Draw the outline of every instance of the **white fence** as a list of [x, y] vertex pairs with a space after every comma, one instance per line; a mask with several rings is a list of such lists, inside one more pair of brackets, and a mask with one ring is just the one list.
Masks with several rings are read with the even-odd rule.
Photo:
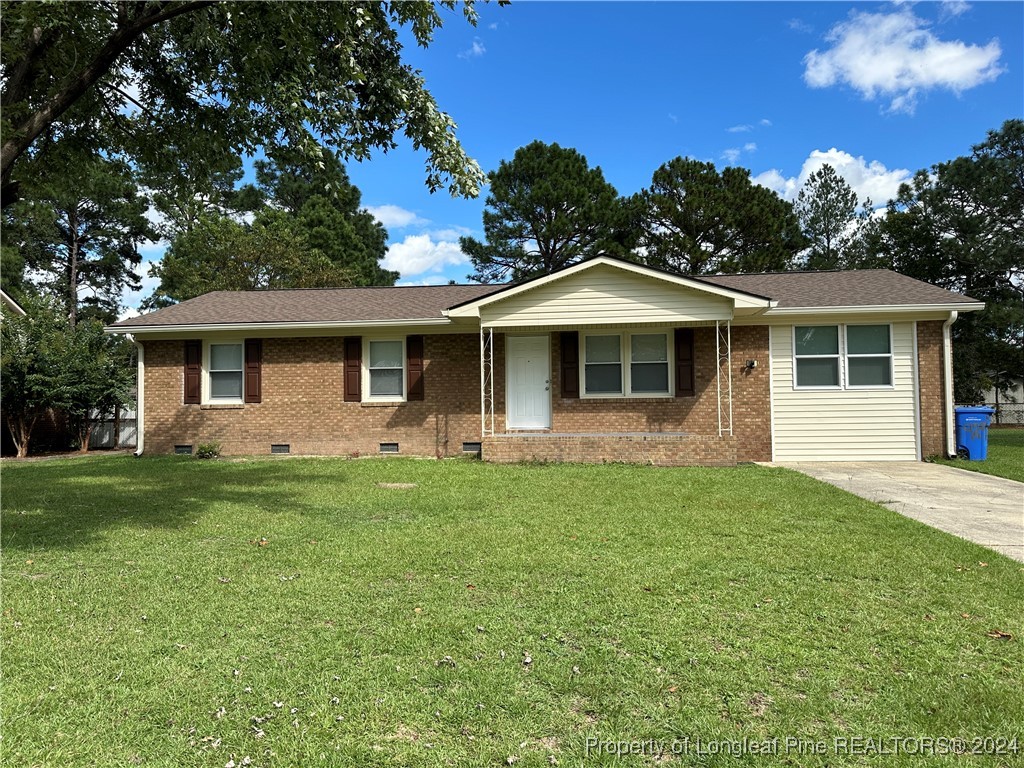
[[137, 446], [137, 427], [136, 414], [134, 410], [122, 410], [112, 418], [108, 416], [101, 418], [96, 418], [95, 425], [90, 437], [89, 446], [93, 449], [129, 448]]

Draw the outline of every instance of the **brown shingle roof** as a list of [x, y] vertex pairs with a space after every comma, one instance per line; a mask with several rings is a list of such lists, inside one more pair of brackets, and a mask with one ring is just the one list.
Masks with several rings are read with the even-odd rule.
[[502, 285], [446, 285], [442, 286], [425, 286], [247, 291], [217, 291], [147, 314], [115, 323], [113, 327], [156, 327], [172, 325], [192, 325], [258, 323], [369, 323], [385, 321], [443, 319], [442, 311], [455, 304], [481, 297], [500, 289]]
[[889, 270], [880, 269], [847, 271], [771, 273], [703, 276], [696, 279], [723, 287], [752, 293], [777, 300], [779, 308], [794, 308], [895, 305], [952, 304], [975, 301], [970, 298]]
[[[245, 292], [217, 291], [144, 315], [115, 323], [113, 327], [137, 328], [194, 325], [285, 323], [369, 323], [393, 321], [441, 320], [444, 310], [500, 291], [508, 286], [498, 284], [249, 291]], [[779, 308], [847, 307], [869, 306], [948, 305], [975, 300], [888, 270], [859, 270], [855, 271], [775, 273], [701, 276], [693, 279], [730, 289], [776, 300]]]

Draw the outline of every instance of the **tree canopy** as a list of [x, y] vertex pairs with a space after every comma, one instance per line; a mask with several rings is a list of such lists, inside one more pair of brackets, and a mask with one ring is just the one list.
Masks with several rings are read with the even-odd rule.
[[59, 300], [72, 327], [76, 324], [81, 312], [108, 322], [117, 318], [123, 289], [138, 289], [140, 282], [136, 270], [140, 262], [138, 245], [157, 236], [146, 216], [148, 201], [140, 192], [133, 171], [125, 162], [96, 154], [86, 157], [74, 150], [66, 152], [67, 147], [55, 148], [48, 162], [49, 173], [35, 175], [29, 187], [31, 195], [5, 211], [6, 247], [17, 250], [20, 262], [11, 266], [30, 270], [37, 286]]
[[490, 190], [483, 215], [485, 242], [469, 237], [460, 238], [461, 249], [469, 255], [475, 271], [469, 278], [480, 282], [519, 281], [549, 273], [594, 254], [605, 252], [621, 255], [628, 253], [630, 230], [628, 226], [629, 205], [605, 179], [600, 168], [591, 168], [583, 155], [573, 149], [535, 141], [518, 149], [510, 161], [502, 161], [497, 169], [488, 175]]
[[805, 267], [809, 270], [826, 270], [847, 268], [856, 264], [866, 227], [870, 219], [872, 204], [869, 198], [859, 203], [856, 194], [844, 178], [837, 174], [831, 165], [826, 164], [810, 175], [799, 193], [794, 207], [808, 245], [805, 254]]
[[869, 242], [873, 266], [883, 266], [986, 302], [984, 311], [964, 314], [953, 326], [955, 396], [960, 403], [977, 401], [996, 376], [1024, 376], [1024, 120], [1010, 120], [973, 148], [972, 153], [918, 172], [911, 182], [902, 186]]
[[[347, 158], [364, 159], [374, 150], [394, 149], [398, 133], [427, 154], [426, 182], [431, 191], [447, 187], [453, 195], [475, 196], [484, 177], [478, 165], [468, 157], [456, 137], [454, 120], [439, 109], [421, 74], [403, 61], [399, 31], [406, 27], [420, 46], [428, 46], [445, 13], [456, 9], [456, 0], [358, 3], [232, 3], [203, 0], [154, 0], [139, 2], [83, 3], [2, 2], [0, 183], [4, 207], [16, 200], [25, 158], [38, 155], [40, 159], [72, 133], [88, 151], [127, 158], [140, 169], [161, 174], [185, 162], [190, 176], [207, 177], [223, 156], [250, 153], [261, 147], [285, 147], [315, 158], [327, 147]], [[472, 1], [461, 4], [469, 23], [477, 21]]]
[[684, 274], [776, 271], [790, 269], [803, 241], [793, 207], [771, 190], [753, 183], [748, 170], [730, 166], [719, 172], [713, 163], [678, 157], [655, 170], [651, 186], [641, 193], [642, 219], [640, 238], [648, 265]]

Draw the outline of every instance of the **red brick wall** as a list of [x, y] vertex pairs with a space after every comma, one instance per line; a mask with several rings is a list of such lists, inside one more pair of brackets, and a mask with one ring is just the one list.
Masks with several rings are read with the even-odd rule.
[[342, 337], [265, 339], [263, 343], [262, 403], [239, 406], [217, 406], [183, 405], [183, 341], [145, 341], [145, 452], [172, 453], [176, 444], [220, 443], [224, 454], [268, 454], [272, 443], [290, 443], [292, 453], [339, 455], [378, 454], [380, 442], [399, 442], [402, 454], [437, 456], [460, 455], [463, 441], [480, 441], [479, 392], [479, 340], [475, 335], [434, 335], [425, 337], [425, 401], [399, 404], [344, 403], [342, 387], [343, 343]]
[[733, 437], [690, 435], [564, 435], [555, 433], [549, 435], [497, 436], [484, 438], [482, 453], [484, 460], [500, 463], [528, 461], [591, 463], [622, 462], [666, 466], [734, 466], [737, 461], [737, 439]]
[[[479, 340], [477, 334], [425, 336], [425, 401], [398, 405], [344, 403], [342, 388], [342, 337], [263, 340], [262, 404], [212, 407], [182, 404], [182, 341], [146, 341], [145, 452], [170, 453], [176, 444], [220, 443], [224, 454], [267, 454], [272, 443], [290, 443], [292, 453], [342, 455], [378, 453], [380, 442], [399, 442], [402, 454], [440, 456], [460, 455], [463, 441], [480, 441]], [[559, 334], [551, 334], [553, 432], [681, 432], [703, 437], [718, 436], [714, 328], [698, 328], [695, 333], [696, 395], [688, 398], [562, 399], [559, 395]], [[768, 383], [768, 332], [766, 327], [733, 328], [733, 391], [734, 439], [726, 450], [716, 441], [712, 448], [692, 443], [693, 456], [707, 455], [711, 464], [770, 459], [770, 427]], [[505, 369], [504, 336], [496, 333], [494, 385], [496, 431], [505, 430]], [[755, 359], [759, 365], [749, 372], [743, 368], [745, 359]], [[609, 444], [610, 455], [622, 456]]]
[[922, 457], [944, 455], [945, 449], [944, 374], [942, 340], [942, 320], [934, 321], [918, 321], [917, 326], [917, 335]]

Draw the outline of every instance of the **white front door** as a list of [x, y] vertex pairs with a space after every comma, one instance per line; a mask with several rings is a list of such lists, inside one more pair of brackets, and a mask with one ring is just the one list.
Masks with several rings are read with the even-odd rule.
[[507, 429], [547, 429], [551, 426], [550, 369], [549, 339], [547, 335], [537, 336], [506, 336], [506, 369]]

